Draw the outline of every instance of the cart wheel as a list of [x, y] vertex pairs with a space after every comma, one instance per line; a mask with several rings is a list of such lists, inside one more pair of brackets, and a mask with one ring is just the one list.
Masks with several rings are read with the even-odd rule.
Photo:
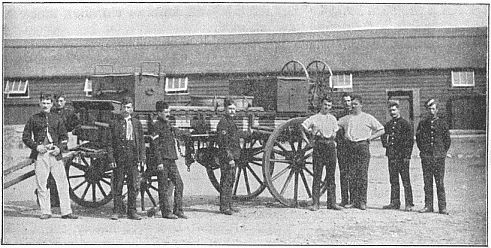
[[109, 168], [106, 153], [80, 153], [67, 162], [65, 167], [70, 188], [69, 189], [70, 198], [79, 205], [86, 207], [98, 207], [106, 204], [112, 199], [111, 188], [111, 178], [112, 172]]
[[[313, 177], [312, 149], [302, 137], [300, 124], [307, 118], [303, 117], [291, 119], [277, 127], [270, 136], [265, 147], [263, 162], [264, 165], [263, 170], [265, 181], [270, 192], [279, 202], [286, 206], [293, 207], [297, 207], [302, 200], [305, 204], [312, 196], [311, 189]], [[321, 184], [321, 192], [326, 192], [326, 181], [324, 175]]]
[[[262, 160], [265, 142], [259, 137], [254, 137], [241, 139], [241, 153], [240, 158], [237, 163], [237, 167], [233, 192], [233, 198], [239, 200], [246, 200], [254, 198], [264, 191], [265, 187], [264, 180], [261, 174], [262, 168]], [[220, 170], [219, 166], [211, 166], [206, 167], [208, 176], [215, 189], [220, 192], [220, 185], [219, 181], [220, 175]]]

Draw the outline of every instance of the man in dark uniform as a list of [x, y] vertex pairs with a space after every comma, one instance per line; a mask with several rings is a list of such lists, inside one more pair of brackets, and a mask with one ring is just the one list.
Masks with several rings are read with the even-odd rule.
[[[348, 142], [344, 135], [344, 130], [340, 128], [335, 138], [337, 146], [336, 148], [337, 152], [337, 157], [340, 174], [341, 201], [340, 206], [345, 206], [352, 203], [352, 184], [350, 184], [349, 175], [349, 167], [350, 163], [349, 160], [349, 156], [347, 146], [348, 146]], [[338, 120], [345, 116], [350, 114], [352, 109], [351, 100], [351, 94], [347, 93], [343, 93], [342, 99], [344, 107], [344, 111], [339, 115], [337, 117]]]
[[127, 213], [128, 219], [140, 220], [141, 218], [136, 212], [136, 200], [138, 184], [137, 178], [139, 173], [138, 170], [138, 165], [145, 167], [146, 156], [142, 125], [137, 117], [132, 115], [134, 106], [132, 98], [125, 97], [122, 102], [121, 115], [110, 124], [110, 130], [107, 141], [108, 142], [107, 149], [111, 168], [113, 168], [113, 185], [114, 203], [113, 214], [110, 219], [116, 220], [123, 215], [123, 211], [122, 190], [124, 177], [127, 176], [128, 198]]
[[239, 210], [232, 207], [232, 197], [234, 181], [235, 181], [236, 165], [235, 160], [240, 159], [240, 143], [237, 126], [234, 122], [234, 118], [236, 111], [236, 106], [233, 101], [229, 99], [225, 99], [224, 103], [225, 109], [225, 115], [219, 122], [217, 126], [217, 143], [220, 149], [220, 168], [221, 172], [220, 183], [220, 212], [227, 215], [231, 215]]
[[[318, 113], [307, 118], [302, 124], [302, 136], [313, 146], [313, 172], [312, 195], [312, 200], [313, 204], [311, 208], [312, 211], [317, 211], [319, 208], [321, 181], [321, 179], [324, 166], [326, 170], [327, 199], [326, 204], [328, 209], [341, 210], [342, 208], [336, 204], [336, 187], [335, 182], [336, 160], [336, 146], [334, 138], [338, 129], [337, 120], [333, 115], [329, 113], [332, 106], [332, 100], [326, 97], [321, 100], [321, 109]], [[306, 133], [310, 134], [310, 139], [306, 138]]]
[[[176, 144], [175, 140], [176, 136], [181, 136], [186, 135], [180, 130], [170, 125], [169, 120], [170, 112], [168, 104], [162, 101], [158, 101], [156, 104], [156, 109], [158, 116], [157, 122], [153, 124], [152, 137], [152, 148], [153, 147], [157, 165], [158, 172], [158, 184], [159, 202], [163, 218], [172, 219], [182, 218], [187, 219], [187, 215], [184, 215], [182, 204], [183, 192], [183, 183], [175, 161], [178, 159], [176, 149]], [[168, 190], [171, 181], [175, 185], [174, 202], [174, 206], [173, 211], [171, 210], [170, 199], [172, 192]]]
[[69, 195], [69, 185], [64, 165], [62, 159], [61, 151], [67, 149], [67, 142], [68, 138], [66, 130], [62, 120], [58, 115], [50, 113], [53, 103], [51, 95], [45, 94], [40, 97], [40, 112], [30, 117], [24, 128], [22, 140], [31, 150], [30, 158], [35, 160], [35, 170], [37, 189], [40, 207], [42, 212], [41, 219], [47, 219], [51, 217], [51, 211], [50, 196], [47, 189], [47, 183], [48, 175], [51, 173], [56, 181], [57, 185], [60, 202], [60, 210], [63, 219], [76, 219], [79, 217], [72, 214]]
[[409, 122], [401, 117], [399, 107], [399, 103], [395, 101], [390, 101], [388, 106], [390, 115], [393, 118], [384, 125], [385, 134], [381, 138], [382, 144], [386, 149], [386, 155], [388, 158], [389, 177], [391, 186], [391, 193], [390, 204], [382, 207], [385, 209], [400, 209], [400, 194], [399, 175], [401, 176], [405, 197], [405, 211], [412, 211], [414, 206], [409, 171], [410, 161], [414, 140], [413, 136], [414, 134], [412, 126]]
[[445, 119], [438, 117], [438, 102], [434, 99], [430, 99], [424, 104], [428, 112], [428, 117], [422, 120], [419, 124], [416, 133], [416, 139], [417, 145], [420, 151], [420, 155], [422, 163], [424, 181], [425, 203], [425, 207], [419, 211], [422, 212], [433, 212], [433, 177], [435, 180], [438, 201], [439, 213], [444, 214], [448, 214], [446, 207], [446, 199], [444, 186], [445, 160], [447, 152], [450, 147], [451, 142], [449, 129], [447, 121]]

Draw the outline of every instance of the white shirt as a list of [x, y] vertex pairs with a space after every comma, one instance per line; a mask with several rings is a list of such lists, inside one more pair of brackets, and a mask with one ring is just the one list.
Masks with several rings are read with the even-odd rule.
[[319, 136], [325, 138], [331, 138], [335, 135], [339, 128], [336, 119], [333, 115], [329, 113], [325, 114], [318, 113], [311, 116], [305, 120], [301, 125], [308, 130], [314, 135]]
[[342, 117], [338, 122], [339, 126], [345, 130], [345, 137], [349, 140], [355, 142], [366, 140], [370, 139], [372, 132], [377, 131], [384, 129], [383, 125], [374, 117], [367, 113], [363, 112], [357, 115], [352, 114]]

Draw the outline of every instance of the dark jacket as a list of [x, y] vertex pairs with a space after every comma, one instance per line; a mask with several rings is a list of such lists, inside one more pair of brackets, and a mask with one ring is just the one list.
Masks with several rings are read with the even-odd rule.
[[400, 117], [399, 118], [390, 120], [384, 125], [385, 133], [381, 138], [382, 144], [386, 149], [386, 156], [392, 158], [406, 158], [410, 159], [413, 147], [414, 141], [414, 134], [412, 126], [408, 121]]
[[[110, 131], [106, 142], [109, 161], [112, 163], [120, 164], [123, 161], [119, 161], [120, 157], [123, 152], [123, 145], [126, 141], [126, 120], [120, 115], [118, 115], [118, 118], [110, 123]], [[145, 143], [144, 139], [142, 126], [139, 120], [136, 116], [132, 116], [131, 121], [132, 121], [134, 138], [136, 143], [136, 150], [138, 162], [146, 162], [146, 156]]]
[[[344, 132], [345, 132], [343, 128], [339, 128], [339, 129], [337, 132], [335, 139], [337, 146], [337, 150], [343, 152], [344, 150], [342, 149], [346, 149], [348, 142], [346, 138], [345, 137]], [[346, 110], [345, 110], [336, 116], [336, 118], [339, 122], [339, 119], [345, 116], [350, 114], [350, 111]]]
[[27, 123], [24, 128], [22, 137], [23, 143], [27, 146], [32, 150], [30, 156], [31, 159], [36, 159], [38, 154], [37, 149], [36, 151], [38, 145], [42, 145], [47, 135], [46, 129], [49, 125], [48, 131], [53, 141], [53, 145], [57, 146], [60, 150], [60, 153], [56, 157], [58, 160], [62, 158], [61, 152], [67, 149], [68, 135], [62, 120], [58, 115], [49, 113], [40, 112], [30, 117]]
[[217, 126], [217, 143], [221, 151], [220, 158], [223, 163], [227, 163], [231, 161], [231, 160], [235, 160], [240, 158], [240, 141], [237, 127], [233, 120], [230, 116], [224, 116], [219, 122]]
[[416, 133], [416, 139], [417, 145], [420, 151], [420, 157], [445, 157], [450, 146], [451, 142], [449, 129], [448, 124], [445, 119], [439, 117], [435, 118], [430, 117], [422, 120], [418, 125]]
[[159, 164], [163, 164], [163, 160], [166, 159], [177, 160], [178, 158], [176, 150], [176, 139], [186, 135], [186, 133], [175, 127], [171, 126], [169, 122], [159, 118], [158, 121], [153, 124], [152, 137], [156, 137], [152, 142], [151, 146], [153, 149], [153, 153], [155, 157], [157, 165]]
[[67, 132], [71, 132], [79, 124], [79, 120], [73, 109], [69, 107], [59, 108], [54, 108], [54, 106], [51, 110], [51, 113], [59, 114], [61, 118], [65, 124], [65, 125]]

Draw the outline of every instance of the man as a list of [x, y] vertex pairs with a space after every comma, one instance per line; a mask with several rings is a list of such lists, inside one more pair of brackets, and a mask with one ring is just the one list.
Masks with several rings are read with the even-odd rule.
[[[187, 219], [187, 215], [184, 215], [182, 204], [183, 192], [183, 183], [175, 161], [178, 159], [176, 149], [176, 143], [175, 141], [176, 135], [181, 136], [185, 133], [170, 125], [169, 120], [170, 112], [168, 104], [162, 101], [158, 101], [156, 104], [156, 109], [158, 117], [157, 122], [153, 126], [152, 148], [153, 147], [157, 165], [158, 172], [158, 182], [159, 202], [163, 218], [172, 219], [182, 218]], [[172, 191], [168, 190], [170, 185], [169, 180], [175, 185], [174, 202], [174, 207], [171, 212], [170, 199]]]
[[51, 217], [51, 211], [50, 196], [46, 187], [49, 174], [52, 173], [57, 185], [60, 202], [60, 210], [63, 219], [77, 219], [78, 217], [72, 213], [69, 195], [69, 186], [65, 169], [62, 159], [61, 151], [67, 148], [67, 142], [68, 138], [66, 130], [62, 120], [56, 115], [50, 113], [53, 103], [52, 96], [47, 94], [40, 97], [40, 113], [31, 116], [24, 128], [22, 139], [26, 146], [32, 150], [29, 158], [36, 160], [35, 165], [35, 171], [37, 188], [39, 203], [41, 210], [41, 219], [47, 219]]
[[[327, 203], [327, 209], [341, 210], [342, 208], [336, 204], [335, 169], [336, 171], [336, 145], [334, 140], [338, 127], [336, 118], [331, 114], [329, 112], [332, 107], [332, 100], [326, 97], [321, 100], [322, 105], [319, 113], [311, 116], [302, 123], [303, 130], [302, 134], [305, 140], [311, 144], [313, 148], [313, 174], [312, 197], [313, 204], [310, 210], [315, 211], [319, 210], [319, 203], [322, 172], [325, 165], [326, 168]], [[312, 139], [307, 139], [305, 133], [309, 133], [311, 138]]]
[[232, 194], [234, 182], [235, 180], [236, 166], [235, 160], [240, 159], [240, 143], [237, 126], [234, 122], [234, 118], [236, 111], [236, 106], [233, 101], [229, 99], [225, 99], [224, 103], [225, 111], [225, 115], [219, 122], [217, 126], [217, 141], [220, 151], [219, 158], [220, 156], [220, 169], [221, 173], [220, 182], [220, 212], [227, 215], [231, 215], [239, 210], [232, 207]]
[[[344, 135], [343, 129], [341, 127], [336, 135], [337, 151], [337, 156], [338, 164], [340, 172], [341, 203], [340, 205], [343, 207], [347, 205], [352, 203], [352, 186], [349, 179], [349, 169], [350, 163], [348, 160], [349, 156], [347, 147], [348, 143]], [[351, 93], [344, 93], [342, 97], [342, 101], [344, 106], [344, 110], [337, 118], [338, 120], [343, 117], [350, 114], [352, 110], [351, 97]]]
[[[59, 115], [65, 126], [67, 132], [72, 132], [79, 123], [78, 117], [76, 115], [73, 109], [66, 107], [66, 97], [62, 92], [55, 94], [54, 98], [55, 100], [54, 105], [51, 109], [51, 113]], [[47, 186], [50, 192], [51, 206], [54, 207], [59, 207], [59, 201], [58, 194], [55, 181], [52, 175], [50, 174], [47, 182]], [[38, 194], [36, 189], [35, 193]]]
[[445, 162], [446, 155], [451, 143], [449, 128], [445, 119], [438, 117], [438, 102], [434, 99], [430, 99], [424, 103], [429, 115], [419, 123], [416, 132], [416, 139], [417, 145], [420, 151], [424, 180], [425, 206], [420, 212], [433, 212], [433, 177], [435, 180], [438, 201], [439, 213], [444, 214], [448, 214], [446, 207], [446, 198], [444, 186]]
[[110, 168], [113, 168], [113, 185], [114, 203], [113, 214], [110, 219], [116, 220], [123, 215], [123, 211], [122, 188], [125, 175], [127, 176], [128, 197], [127, 208], [127, 218], [140, 221], [141, 217], [136, 212], [136, 202], [138, 177], [139, 173], [138, 169], [138, 165], [145, 167], [146, 156], [142, 125], [137, 117], [132, 115], [134, 107], [133, 100], [129, 97], [125, 97], [122, 101], [121, 115], [117, 119], [110, 123], [110, 130], [107, 141], [107, 150], [110, 163]]
[[343, 128], [345, 137], [348, 141], [347, 149], [348, 153], [348, 158], [350, 162], [349, 172], [350, 184], [352, 183], [353, 185], [352, 205], [346, 205], [347, 208], [355, 207], [366, 211], [368, 179], [368, 170], [370, 159], [370, 154], [369, 145], [370, 141], [375, 139], [384, 134], [384, 128], [380, 122], [371, 115], [362, 111], [362, 100], [361, 96], [353, 96], [352, 101], [352, 113], [341, 118], [338, 123], [341, 128]]
[[400, 196], [399, 175], [400, 175], [404, 189], [405, 199], [405, 211], [412, 211], [414, 206], [409, 172], [410, 162], [414, 140], [413, 136], [414, 134], [412, 126], [409, 122], [401, 117], [398, 101], [390, 101], [388, 107], [390, 116], [393, 118], [384, 125], [385, 134], [381, 137], [382, 144], [386, 149], [386, 155], [388, 158], [388, 164], [389, 176], [391, 187], [391, 193], [390, 204], [382, 207], [385, 209], [400, 209]]

